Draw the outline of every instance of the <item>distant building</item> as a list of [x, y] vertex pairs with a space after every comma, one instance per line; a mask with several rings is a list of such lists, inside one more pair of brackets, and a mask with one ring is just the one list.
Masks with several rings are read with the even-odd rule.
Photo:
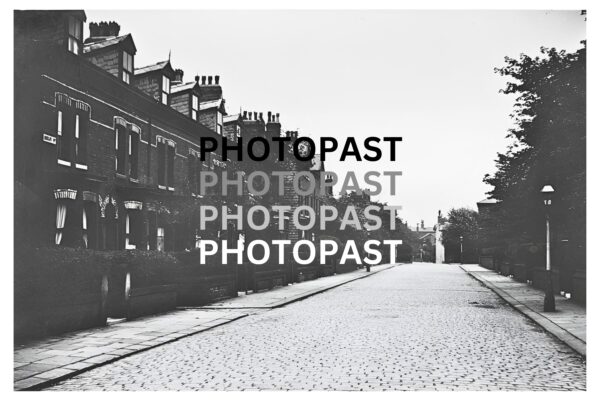
[[442, 242], [443, 231], [444, 231], [447, 225], [447, 221], [442, 215], [441, 210], [438, 211], [437, 223], [434, 227], [435, 235], [435, 263], [445, 263], [445, 250], [444, 246]]
[[426, 227], [422, 219], [419, 225], [418, 223], [414, 228], [410, 228], [413, 233], [415, 234], [418, 245], [413, 250], [413, 259], [416, 261], [429, 262], [433, 262], [435, 258], [435, 231], [434, 227]]

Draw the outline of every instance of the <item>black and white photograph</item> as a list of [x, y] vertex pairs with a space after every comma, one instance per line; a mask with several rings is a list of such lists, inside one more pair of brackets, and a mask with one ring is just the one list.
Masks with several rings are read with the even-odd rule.
[[587, 262], [594, 262], [593, 207], [586, 199], [597, 180], [586, 178], [597, 160], [587, 140], [587, 38], [596, 17], [588, 2], [545, 6], [540, 2], [459, 5], [373, 2], [325, 3], [136, 3], [13, 4], [4, 9], [9, 76], [13, 75], [12, 92], [4, 95], [13, 131], [5, 148], [4, 171], [13, 175], [12, 195], [4, 196], [14, 224], [3, 241], [8, 267], [5, 303], [11, 326], [4, 341], [12, 346], [12, 392], [174, 391], [231, 392], [346, 392], [431, 391], [587, 392], [587, 333], [587, 299], [594, 300], [594, 282], [587, 279]]

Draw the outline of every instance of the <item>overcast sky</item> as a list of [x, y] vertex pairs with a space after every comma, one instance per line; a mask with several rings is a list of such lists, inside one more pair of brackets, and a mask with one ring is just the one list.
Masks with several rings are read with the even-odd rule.
[[502, 66], [505, 56], [518, 57], [520, 53], [537, 54], [541, 45], [574, 51], [585, 37], [585, 21], [577, 11], [100, 11], [87, 10], [88, 21], [115, 20], [121, 25], [121, 33], [132, 33], [138, 50], [135, 61], [137, 67], [167, 59], [170, 50], [173, 67], [184, 69], [184, 80], [191, 81], [194, 75], [220, 75], [228, 110], [232, 114], [244, 110], [280, 113], [283, 127], [316, 138], [321, 136], [354, 137], [361, 141], [366, 136], [403, 136], [398, 162], [390, 162], [388, 153], [381, 162], [340, 163], [335, 156], [326, 162], [326, 168], [342, 174], [351, 169], [361, 175], [368, 170], [401, 170], [400, 193], [390, 197], [387, 191], [377, 200], [404, 207], [399, 215], [412, 226], [423, 219], [428, 226], [434, 224], [438, 209], [445, 213], [452, 207], [466, 206], [474, 208], [489, 189], [482, 181], [484, 174], [493, 172], [496, 153], [505, 150], [513, 99], [497, 92], [504, 86], [504, 79], [493, 72], [493, 68]]

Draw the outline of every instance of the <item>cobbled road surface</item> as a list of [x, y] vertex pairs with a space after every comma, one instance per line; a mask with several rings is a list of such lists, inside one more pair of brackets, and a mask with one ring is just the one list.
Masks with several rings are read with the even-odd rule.
[[536, 326], [456, 266], [416, 263], [396, 267], [281, 308], [260, 312], [226, 325], [138, 354], [90, 371], [56, 385], [48, 390], [379, 390], [580, 390], [586, 387], [586, 362], [566, 346]]

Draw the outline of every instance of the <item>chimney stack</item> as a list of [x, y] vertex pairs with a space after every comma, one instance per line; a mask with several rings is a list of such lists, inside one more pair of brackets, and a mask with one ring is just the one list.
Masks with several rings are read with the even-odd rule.
[[90, 38], [103, 38], [107, 37], [118, 36], [120, 31], [120, 25], [113, 21], [110, 22], [102, 21], [98, 23], [91, 22], [89, 25], [90, 34]]

